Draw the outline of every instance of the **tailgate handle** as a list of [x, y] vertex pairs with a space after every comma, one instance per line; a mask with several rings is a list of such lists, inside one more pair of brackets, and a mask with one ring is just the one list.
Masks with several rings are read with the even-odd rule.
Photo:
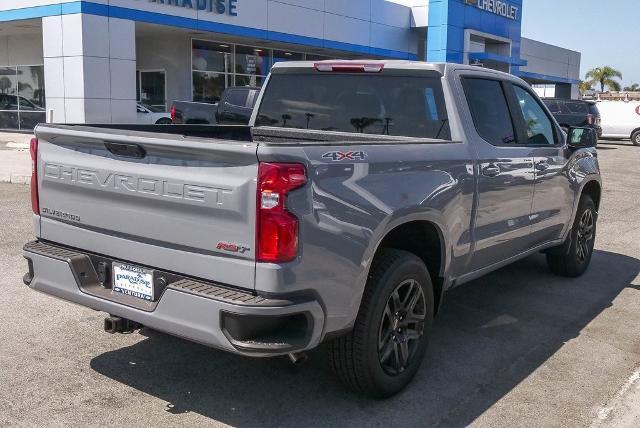
[[110, 142], [104, 142], [105, 146], [107, 150], [116, 156], [133, 158], [140, 159], [144, 158], [146, 155], [146, 150], [142, 146], [135, 144], [128, 143]]

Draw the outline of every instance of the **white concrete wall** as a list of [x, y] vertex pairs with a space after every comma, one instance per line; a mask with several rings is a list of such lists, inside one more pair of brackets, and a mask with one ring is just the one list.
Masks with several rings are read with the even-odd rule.
[[168, 106], [175, 100], [192, 100], [191, 75], [191, 36], [186, 33], [178, 33], [173, 35], [145, 36], [139, 36], [136, 41], [137, 59], [137, 70], [165, 70]]
[[42, 6], [55, 4], [59, 4], [69, 1], [67, 0], [2, 0], [0, 3], [0, 11], [16, 9], [17, 8], [26, 8], [38, 6]]
[[[208, 22], [213, 22], [308, 37], [398, 51], [418, 53], [419, 35], [408, 30], [412, 24], [411, 8], [388, 0], [237, 0], [237, 16], [232, 16], [153, 2], [146, 0], [91, 0], [95, 3], [158, 13]], [[65, 3], [70, 0], [1, 0], [0, 11], [12, 9]], [[417, 5], [426, 5], [426, 0], [417, 1]]]
[[521, 58], [528, 61], [528, 66], [520, 68], [523, 71], [566, 78], [576, 80], [580, 78], [580, 71], [581, 53], [556, 46], [528, 39], [522, 38]]
[[60, 123], [86, 123], [90, 122], [103, 123], [134, 122], [136, 118], [135, 85], [136, 54], [135, 49], [135, 22], [84, 14], [67, 15], [47, 17], [43, 18], [43, 45], [46, 100], [47, 110], [53, 110], [53, 121]]
[[43, 64], [42, 35], [38, 32], [31, 34], [20, 34], [4, 36], [0, 36], [0, 66], [35, 65], [39, 65]]

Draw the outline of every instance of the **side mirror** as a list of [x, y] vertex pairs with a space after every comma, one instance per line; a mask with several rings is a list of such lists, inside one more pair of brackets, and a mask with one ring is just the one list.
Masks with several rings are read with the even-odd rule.
[[578, 149], [583, 148], [592, 148], [597, 146], [598, 139], [596, 131], [594, 129], [590, 128], [573, 127], [569, 129], [567, 135], [567, 143], [570, 148]]

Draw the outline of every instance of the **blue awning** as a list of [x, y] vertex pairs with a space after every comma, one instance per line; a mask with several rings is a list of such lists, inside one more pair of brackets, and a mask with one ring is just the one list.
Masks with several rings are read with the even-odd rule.
[[502, 63], [508, 64], [514, 66], [525, 66], [529, 63], [526, 61], [516, 57], [509, 57], [492, 53], [482, 52], [474, 52], [469, 54], [469, 60], [472, 61], [476, 60], [478, 61], [489, 60]]
[[528, 72], [520, 70], [519, 72], [514, 72], [514, 74], [521, 78], [525, 78], [527, 79], [547, 82], [551, 83], [580, 84], [580, 80], [572, 79], [565, 77], [554, 76], [536, 73]]

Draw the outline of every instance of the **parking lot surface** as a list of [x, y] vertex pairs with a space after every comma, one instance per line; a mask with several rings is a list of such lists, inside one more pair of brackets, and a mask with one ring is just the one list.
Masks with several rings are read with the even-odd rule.
[[311, 354], [309, 362], [295, 368], [284, 358], [257, 360], [231, 355], [145, 329], [131, 335], [110, 335], [101, 331], [104, 315], [28, 290], [21, 279], [27, 267], [20, 248], [32, 238], [28, 186], [0, 183], [0, 425], [45, 426], [248, 426], [499, 426], [637, 426], [640, 399], [640, 177], [637, 166], [640, 150], [626, 142], [607, 142], [598, 147], [605, 184], [595, 255], [587, 275], [571, 280], [555, 277], [548, 271], [543, 255], [534, 256], [449, 292], [436, 324], [432, 343], [419, 375], [405, 392], [387, 401], [366, 400], [349, 392], [338, 383], [326, 364], [322, 348]]

